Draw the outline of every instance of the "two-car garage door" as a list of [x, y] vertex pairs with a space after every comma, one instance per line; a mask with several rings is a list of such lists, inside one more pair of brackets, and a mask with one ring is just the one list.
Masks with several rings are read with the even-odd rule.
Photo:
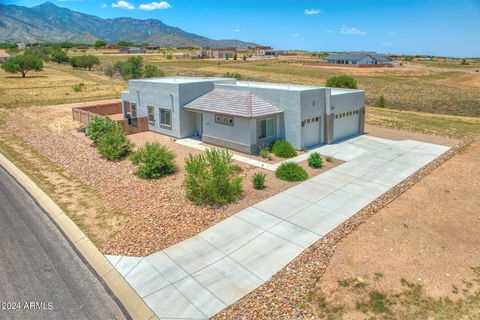
[[335, 115], [334, 122], [333, 139], [334, 141], [338, 140], [354, 135], [358, 134], [360, 130], [360, 126], [359, 117], [360, 110], [351, 110], [353, 111], [343, 112]]

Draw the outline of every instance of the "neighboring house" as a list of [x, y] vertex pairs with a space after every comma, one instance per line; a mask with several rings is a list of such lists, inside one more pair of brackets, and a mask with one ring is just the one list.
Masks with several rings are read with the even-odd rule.
[[[149, 130], [177, 138], [199, 136], [204, 142], [248, 153], [257, 153], [260, 148], [264, 147], [278, 139], [286, 139], [297, 149], [331, 142], [362, 133], [364, 129], [365, 113], [365, 95], [363, 90], [343, 89], [284, 84], [239, 81], [228, 78], [211, 78], [167, 77], [163, 78], [129, 80], [129, 91], [122, 93], [122, 111], [125, 118], [149, 117]], [[126, 111], [130, 105], [130, 114]]]
[[5, 49], [0, 49], [0, 63], [2, 63], [9, 59], [10, 57], [10, 56], [6, 51]]
[[389, 64], [389, 59], [385, 55], [379, 54], [372, 52], [356, 52], [352, 53], [331, 54], [325, 59], [328, 64], [350, 64], [361, 65], [382, 64]]
[[288, 51], [282, 50], [264, 49], [266, 50], [260, 50], [259, 53], [262, 56], [275, 56], [284, 55], [288, 55]]
[[235, 48], [213, 48], [209, 50], [209, 52], [208, 56], [211, 58], [216, 59], [220, 59], [233, 58], [235, 54], [236, 50]]
[[146, 52], [144, 48], [140, 47], [122, 47], [118, 50], [122, 53], [135, 54], [144, 53]]

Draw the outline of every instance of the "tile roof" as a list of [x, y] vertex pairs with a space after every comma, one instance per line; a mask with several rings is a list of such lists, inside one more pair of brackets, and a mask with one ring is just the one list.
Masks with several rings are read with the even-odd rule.
[[257, 117], [283, 112], [281, 110], [270, 103], [265, 101], [248, 91], [239, 91], [220, 89], [214, 89], [190, 102], [182, 107], [188, 110], [203, 111], [230, 115], [234, 115], [242, 117]]

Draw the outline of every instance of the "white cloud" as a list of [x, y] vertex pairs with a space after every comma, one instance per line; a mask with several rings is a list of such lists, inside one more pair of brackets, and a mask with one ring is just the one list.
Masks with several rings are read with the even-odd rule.
[[236, 32], [238, 32], [242, 31], [238, 28], [237, 28], [232, 31]]
[[108, 7], [107, 4], [104, 3], [99, 6], [102, 8], [107, 8]]
[[112, 7], [115, 8], [119, 8], [131, 10], [135, 9], [135, 7], [127, 1], [120, 0], [116, 3], [112, 3]]
[[303, 12], [307, 15], [316, 15], [320, 13], [320, 10], [316, 9], [307, 9]]
[[301, 34], [297, 33], [294, 33], [293, 36], [295, 37], [297, 37]]
[[354, 27], [349, 27], [343, 24], [339, 32], [340, 34], [349, 35], [366, 35], [367, 33], [358, 29]]
[[145, 4], [140, 4], [138, 8], [138, 9], [148, 11], [159, 9], [166, 9], [171, 8], [171, 6], [168, 2], [164, 1], [160, 1], [162, 2], [153, 2]]

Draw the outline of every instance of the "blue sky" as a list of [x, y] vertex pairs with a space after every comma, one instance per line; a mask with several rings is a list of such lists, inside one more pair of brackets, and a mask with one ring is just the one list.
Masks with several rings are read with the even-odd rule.
[[[222, 1], [204, 0], [142, 0], [112, 0], [108, 1], [78, 0], [50, 0], [61, 6], [106, 18], [128, 16], [141, 19], [153, 18], [161, 20], [165, 23], [195, 33], [215, 39], [237, 39], [265, 44], [281, 49], [301, 49], [313, 51], [343, 51], [360, 50], [390, 53], [423, 54], [454, 56], [480, 56], [480, 0], [421, 1], [337, 0], [226, 0]], [[0, 0], [19, 5], [32, 6], [44, 2], [44, 0]]]

